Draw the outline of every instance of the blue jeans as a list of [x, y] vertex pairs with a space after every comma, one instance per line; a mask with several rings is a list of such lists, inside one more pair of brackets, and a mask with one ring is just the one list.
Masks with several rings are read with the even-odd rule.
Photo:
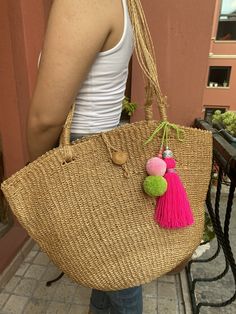
[[[140, 285], [139, 287], [135, 287], [122, 290], [114, 291], [101, 291], [93, 289], [91, 294], [90, 307], [92, 314], [142, 314], [143, 309], [142, 292], [142, 288]], [[82, 137], [75, 134], [71, 134], [70, 140], [72, 141], [77, 139]]]
[[143, 309], [142, 292], [142, 288], [141, 286], [135, 287], [122, 290], [114, 291], [110, 291], [106, 292], [93, 289], [90, 302], [90, 309], [92, 314], [142, 314]]

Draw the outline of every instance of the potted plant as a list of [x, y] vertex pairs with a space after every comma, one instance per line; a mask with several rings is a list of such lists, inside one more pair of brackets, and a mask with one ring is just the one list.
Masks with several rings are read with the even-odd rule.
[[122, 103], [122, 110], [121, 121], [124, 122], [128, 122], [130, 121], [130, 117], [132, 116], [138, 105], [136, 104], [138, 103], [131, 102], [129, 98], [127, 97], [125, 97]]
[[216, 110], [213, 115], [212, 118], [212, 122], [213, 126], [217, 128], [221, 134], [225, 137], [225, 139], [235, 147], [236, 147], [236, 112], [232, 111], [227, 111], [223, 113], [219, 110]]

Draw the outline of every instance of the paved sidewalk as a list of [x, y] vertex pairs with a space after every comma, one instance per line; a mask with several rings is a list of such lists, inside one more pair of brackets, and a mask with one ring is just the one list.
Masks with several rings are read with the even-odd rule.
[[[61, 273], [48, 258], [46, 254], [40, 251], [38, 246], [36, 244], [26, 257], [23, 262], [10, 280], [0, 291], [0, 314], [36, 314], [40, 313], [45, 314], [87, 314], [90, 295], [90, 289], [79, 286], [65, 276], [50, 287], [46, 287], [46, 281], [53, 279]], [[179, 275], [170, 275], [162, 277], [158, 280], [144, 286], [143, 296], [144, 304], [144, 314], [186, 314], [184, 307]]]
[[[221, 279], [216, 282], [207, 282], [197, 283], [196, 288], [196, 295], [198, 302], [208, 302], [217, 303], [224, 302], [232, 297], [235, 291], [235, 284], [231, 270]], [[192, 274], [193, 278], [211, 278], [216, 276], [222, 273], [225, 268], [225, 260], [223, 252], [221, 251], [217, 258], [210, 262], [206, 263], [198, 263], [193, 265], [192, 270], [193, 270]], [[235, 259], [236, 257], [236, 195], [235, 193], [234, 203], [232, 209], [232, 214], [230, 222], [229, 235], [233, 254]], [[220, 308], [202, 307], [199, 314], [236, 314], [236, 301], [235, 301], [229, 305]], [[220, 214], [222, 227], [224, 227], [224, 222], [227, 204], [228, 195], [229, 191], [229, 187], [222, 185], [222, 193], [220, 203]], [[211, 243], [211, 248], [205, 253], [201, 257], [201, 259], [206, 259], [212, 257], [216, 251], [217, 247], [217, 242], [215, 238]], [[212, 190], [212, 204], [214, 204], [215, 198], [215, 193], [216, 189], [215, 186]]]

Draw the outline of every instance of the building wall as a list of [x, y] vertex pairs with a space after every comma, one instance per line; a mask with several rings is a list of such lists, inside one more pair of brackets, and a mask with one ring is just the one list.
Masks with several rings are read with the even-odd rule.
[[[0, 131], [1, 135], [5, 177], [9, 176], [24, 166], [28, 159], [26, 147], [26, 138], [25, 133], [28, 108], [35, 82], [37, 71], [37, 64], [38, 54], [41, 48], [46, 22], [49, 6], [49, 1], [41, 0], [2, 0], [0, 4], [0, 68], [1, 72], [0, 79], [1, 100], [0, 105]], [[27, 239], [27, 234], [15, 218], [13, 226], [0, 240], [0, 274], [11, 261]]]
[[[174, 1], [170, 0], [156, 1], [143, 1], [144, 7], [156, 50], [159, 79], [163, 94], [167, 95], [169, 104], [168, 113], [169, 120], [184, 125], [191, 125], [196, 117], [202, 116], [202, 104], [204, 89], [206, 72], [208, 64], [208, 57], [209, 52], [213, 17], [216, 0], [211, 0], [207, 1], [203, 0], [184, 0]], [[135, 59], [134, 58], [132, 81], [132, 99], [143, 105], [143, 81]], [[142, 105], [133, 116], [134, 121], [144, 118]], [[157, 112], [154, 117], [158, 118]]]
[[[203, 103], [203, 113], [205, 108], [211, 108], [224, 107], [231, 110], [236, 110], [236, 99], [235, 95], [236, 85], [236, 41], [216, 41], [216, 38], [221, 1], [217, 0], [216, 3], [213, 21], [212, 28], [211, 42], [210, 47], [208, 59], [208, 67], [206, 72], [205, 81]], [[231, 71], [229, 87], [210, 87], [206, 85], [208, 84], [209, 68], [210, 66], [231, 66]]]
[[236, 99], [235, 95], [236, 83], [236, 59], [224, 58], [225, 59], [217, 58], [209, 58], [209, 61], [208, 66], [231, 66], [230, 84], [229, 87], [207, 87], [209, 71], [208, 70], [206, 75], [205, 82], [205, 88], [203, 102], [203, 110], [204, 112], [204, 108], [213, 107], [215, 108], [220, 107], [220, 108], [224, 107], [228, 110], [236, 110]]

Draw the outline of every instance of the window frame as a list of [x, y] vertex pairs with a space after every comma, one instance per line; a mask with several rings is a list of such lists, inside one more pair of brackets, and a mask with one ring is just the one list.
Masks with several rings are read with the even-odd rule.
[[[228, 14], [222, 13], [223, 1], [225, 0], [221, 0], [221, 3], [218, 16], [218, 21], [216, 33], [215, 37], [215, 41], [218, 42], [218, 41], [223, 42], [232, 42], [236, 41], [236, 34], [234, 39], [225, 39], [227, 40], [222, 39], [218, 39], [219, 33], [220, 23], [225, 21], [226, 23], [228, 20], [229, 24], [231, 22], [235, 22], [236, 25], [236, 8], [233, 14], [231, 13]], [[229, 21], [229, 18], [235, 18], [235, 21]], [[221, 17], [228, 17], [225, 19], [221, 19]]]
[[[233, 66], [227, 66], [223, 65], [223, 66], [216, 65], [215, 67], [215, 65], [211, 66], [210, 64], [208, 71], [207, 87], [214, 88], [229, 88], [230, 86], [230, 78], [232, 67]], [[227, 71], [226, 79], [227, 83], [227, 86], [210, 86], [210, 81], [211, 83], [210, 78], [211, 70], [215, 70], [213, 69], [223, 69], [221, 70], [226, 69]]]

